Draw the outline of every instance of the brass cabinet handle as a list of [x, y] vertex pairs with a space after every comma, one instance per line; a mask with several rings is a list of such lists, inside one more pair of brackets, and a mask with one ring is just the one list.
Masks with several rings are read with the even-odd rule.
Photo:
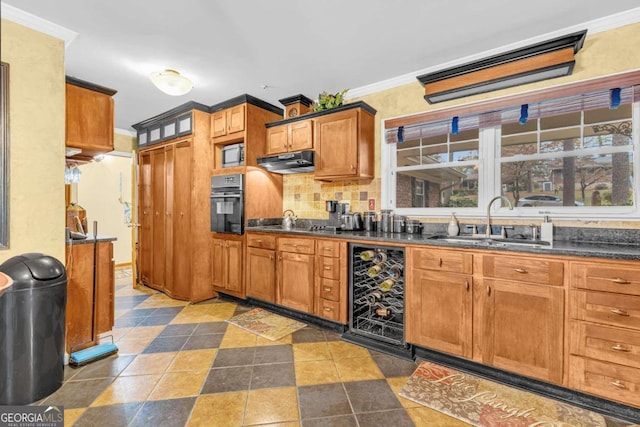
[[324, 247], [323, 250], [327, 251], [331, 251], [333, 249], [330, 247]]
[[262, 243], [262, 239], [259, 239], [254, 242], [256, 243]]
[[611, 281], [617, 284], [630, 284], [631, 282], [627, 280], [619, 278], [614, 278], [616, 279], [612, 279]]
[[627, 386], [625, 384], [618, 380], [611, 382], [611, 386], [612, 385], [615, 387], [622, 389], [627, 389]]
[[351, 170], [356, 170], [356, 169], [355, 165], [351, 165]]
[[283, 260], [281, 259], [283, 259], [281, 255], [279, 257], [278, 255], [278, 260], [281, 261]]
[[299, 246], [296, 244], [292, 244], [292, 247], [296, 248]]
[[529, 272], [525, 269], [521, 268], [515, 268], [514, 271], [518, 272], [516, 273], [520, 273], [525, 274]]
[[470, 286], [468, 281], [465, 281], [465, 285], [467, 292], [470, 288]]
[[629, 316], [629, 313], [626, 311], [621, 309], [615, 308], [616, 309], [611, 309], [610, 311], [615, 314], [622, 316]]
[[271, 253], [269, 256], [270, 261], [271, 260], [275, 259], [274, 258], [274, 257]]
[[438, 258], [438, 263], [439, 267], [441, 267], [443, 262], [442, 258]]
[[330, 266], [324, 266], [324, 269], [326, 270], [330, 270], [333, 268]]
[[332, 308], [326, 307], [324, 309], [325, 312], [331, 312], [334, 310], [330, 309]]
[[491, 287], [489, 286], [487, 286], [487, 295], [490, 296], [491, 294]]
[[331, 292], [332, 289], [328, 287], [326, 287], [322, 290], [325, 292]]
[[621, 344], [617, 343], [611, 347], [612, 349], [613, 350], [623, 352], [630, 352], [631, 350], [627, 347]]

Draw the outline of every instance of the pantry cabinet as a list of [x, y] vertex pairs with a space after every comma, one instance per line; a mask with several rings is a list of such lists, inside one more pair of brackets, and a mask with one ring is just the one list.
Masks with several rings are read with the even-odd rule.
[[[214, 293], [211, 278], [209, 199], [210, 189], [211, 165], [207, 160], [211, 155], [209, 140], [210, 114], [197, 110], [192, 110], [193, 130], [189, 135], [172, 139], [140, 149], [138, 155], [138, 220], [140, 224], [138, 231], [138, 282], [163, 292], [174, 298], [196, 302], [213, 297]], [[133, 127], [142, 129], [151, 126], [151, 119]], [[185, 116], [185, 111], [175, 111], [176, 118]], [[164, 114], [157, 120], [170, 120]]]
[[243, 288], [243, 240], [219, 238], [215, 237], [212, 240], [212, 273], [214, 289], [240, 297], [244, 297]]

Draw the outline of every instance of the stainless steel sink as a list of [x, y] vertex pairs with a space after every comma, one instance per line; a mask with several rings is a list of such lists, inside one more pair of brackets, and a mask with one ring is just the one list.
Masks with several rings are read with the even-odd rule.
[[454, 236], [434, 235], [429, 238], [432, 239], [448, 243], [455, 243], [469, 245], [489, 247], [521, 247], [546, 248], [550, 247], [549, 243], [545, 241], [508, 238], [491, 238], [483, 236]]

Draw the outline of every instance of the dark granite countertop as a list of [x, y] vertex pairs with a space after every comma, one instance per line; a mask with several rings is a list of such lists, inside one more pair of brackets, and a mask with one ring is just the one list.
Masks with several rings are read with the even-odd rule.
[[308, 236], [326, 238], [338, 238], [348, 240], [369, 241], [381, 244], [388, 243], [446, 247], [455, 247], [482, 250], [493, 250], [511, 252], [587, 257], [593, 257], [624, 260], [640, 260], [640, 245], [632, 244], [621, 244], [574, 240], [555, 240], [552, 245], [525, 245], [516, 243], [501, 245], [500, 241], [496, 240], [497, 244], [482, 245], [471, 239], [452, 242], [440, 240], [433, 234], [383, 233], [375, 231], [341, 231], [337, 232], [317, 230], [310, 230], [306, 228], [297, 228], [290, 230], [285, 230], [272, 225], [268, 226], [253, 226], [245, 228], [247, 232], [267, 232], [280, 234]]
[[[94, 242], [94, 235], [90, 233], [88, 233], [86, 239], [71, 240], [71, 244], [73, 245], [84, 244], [89, 244]], [[114, 236], [111, 236], [98, 234], [96, 237], [97, 242], [104, 242], [115, 241], [118, 239]], [[69, 244], [69, 242], [66, 243]]]

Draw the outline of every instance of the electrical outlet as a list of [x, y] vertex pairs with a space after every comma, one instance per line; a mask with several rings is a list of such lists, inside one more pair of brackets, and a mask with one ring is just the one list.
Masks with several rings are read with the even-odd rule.
[[368, 200], [368, 207], [369, 211], [375, 211], [375, 198], [374, 200], [373, 198]]

